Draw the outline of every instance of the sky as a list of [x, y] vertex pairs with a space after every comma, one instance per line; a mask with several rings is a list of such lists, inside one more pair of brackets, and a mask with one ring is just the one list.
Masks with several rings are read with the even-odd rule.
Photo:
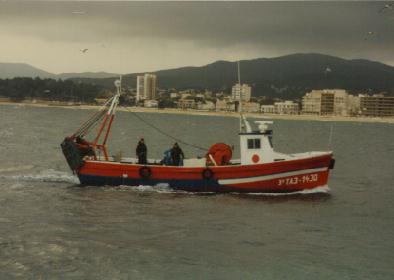
[[383, 6], [394, 2], [298, 2], [294, 1], [288, 2], [229, 2], [225, 1], [215, 2], [159, 2], [69, 1], [14, 1], [0, 0], [0, 62], [26, 63], [52, 73], [98, 71], [126, 74], [124, 73], [146, 72], [185, 66], [199, 66], [208, 64], [218, 60], [228, 60], [232, 61], [265, 57], [274, 57], [295, 53], [322, 53], [352, 59], [363, 58], [394, 65], [394, 8], [381, 10]]

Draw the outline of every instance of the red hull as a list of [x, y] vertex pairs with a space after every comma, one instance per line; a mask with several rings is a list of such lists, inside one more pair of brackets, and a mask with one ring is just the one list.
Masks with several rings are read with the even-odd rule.
[[300, 159], [281, 161], [263, 164], [247, 165], [235, 165], [204, 167], [180, 167], [156, 165], [142, 165], [102, 161], [86, 161], [78, 173], [81, 183], [95, 185], [130, 185], [134, 186], [143, 185], [152, 185], [165, 183], [174, 188], [189, 191], [241, 192], [289, 192], [303, 190], [327, 185], [329, 170], [332, 164], [333, 160], [331, 152], [322, 155]]

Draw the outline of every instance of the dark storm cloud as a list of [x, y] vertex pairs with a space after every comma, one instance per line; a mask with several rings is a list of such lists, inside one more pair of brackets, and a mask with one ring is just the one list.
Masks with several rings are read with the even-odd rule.
[[[130, 38], [160, 38], [164, 40], [189, 41], [200, 47], [227, 48], [239, 45], [246, 45], [257, 48], [262, 46], [276, 49], [280, 52], [297, 52], [308, 51], [323, 52], [341, 55], [350, 55], [351, 51], [356, 56], [379, 52], [383, 61], [391, 58], [394, 47], [394, 11], [378, 13], [384, 2], [213, 2], [47, 2], [21, 3], [6, 2], [0, 4], [0, 24], [12, 32], [21, 32], [27, 35], [50, 41], [69, 41], [92, 42], [118, 40]], [[370, 31], [374, 31], [374, 35], [366, 35]]]

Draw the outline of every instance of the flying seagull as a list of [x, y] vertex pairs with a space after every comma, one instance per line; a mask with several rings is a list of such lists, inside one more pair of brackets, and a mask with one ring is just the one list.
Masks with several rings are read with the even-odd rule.
[[379, 13], [383, 13], [384, 12], [387, 10], [392, 10], [393, 8], [393, 3], [389, 3], [391, 4], [387, 4], [382, 7], [379, 11]]
[[86, 53], [88, 50], [89, 49], [85, 48], [80, 50], [82, 53]]
[[375, 35], [375, 32], [373, 31], [368, 31], [366, 34], [366, 38], [365, 36], [364, 40], [368, 40], [368, 37], [371, 37]]

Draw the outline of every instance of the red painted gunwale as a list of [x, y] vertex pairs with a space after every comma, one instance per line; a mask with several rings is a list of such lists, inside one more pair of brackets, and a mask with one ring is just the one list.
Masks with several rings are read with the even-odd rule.
[[[270, 163], [249, 165], [240, 165], [212, 166], [208, 168], [213, 171], [213, 179], [219, 180], [224, 179], [235, 179], [255, 177], [267, 175], [278, 174], [295, 171], [323, 168], [328, 168], [323, 171], [315, 172], [311, 171], [310, 174], [318, 174], [318, 180], [313, 182], [306, 182], [294, 184], [290, 186], [286, 185], [278, 186], [278, 178], [271, 180], [266, 180], [258, 182], [247, 183], [227, 184], [229, 188], [233, 187], [259, 190], [274, 187], [279, 190], [294, 189], [308, 189], [327, 184], [330, 162], [332, 158], [332, 152], [327, 154], [299, 159], [274, 162]], [[112, 177], [122, 177], [140, 179], [139, 171], [141, 167], [146, 166], [150, 168], [152, 172], [150, 178], [153, 180], [201, 180], [203, 170], [207, 169], [207, 167], [180, 167], [156, 165], [143, 165], [102, 161], [87, 160], [78, 173], [85, 175]], [[296, 176], [287, 176], [284, 173], [282, 178], [290, 178]]]

